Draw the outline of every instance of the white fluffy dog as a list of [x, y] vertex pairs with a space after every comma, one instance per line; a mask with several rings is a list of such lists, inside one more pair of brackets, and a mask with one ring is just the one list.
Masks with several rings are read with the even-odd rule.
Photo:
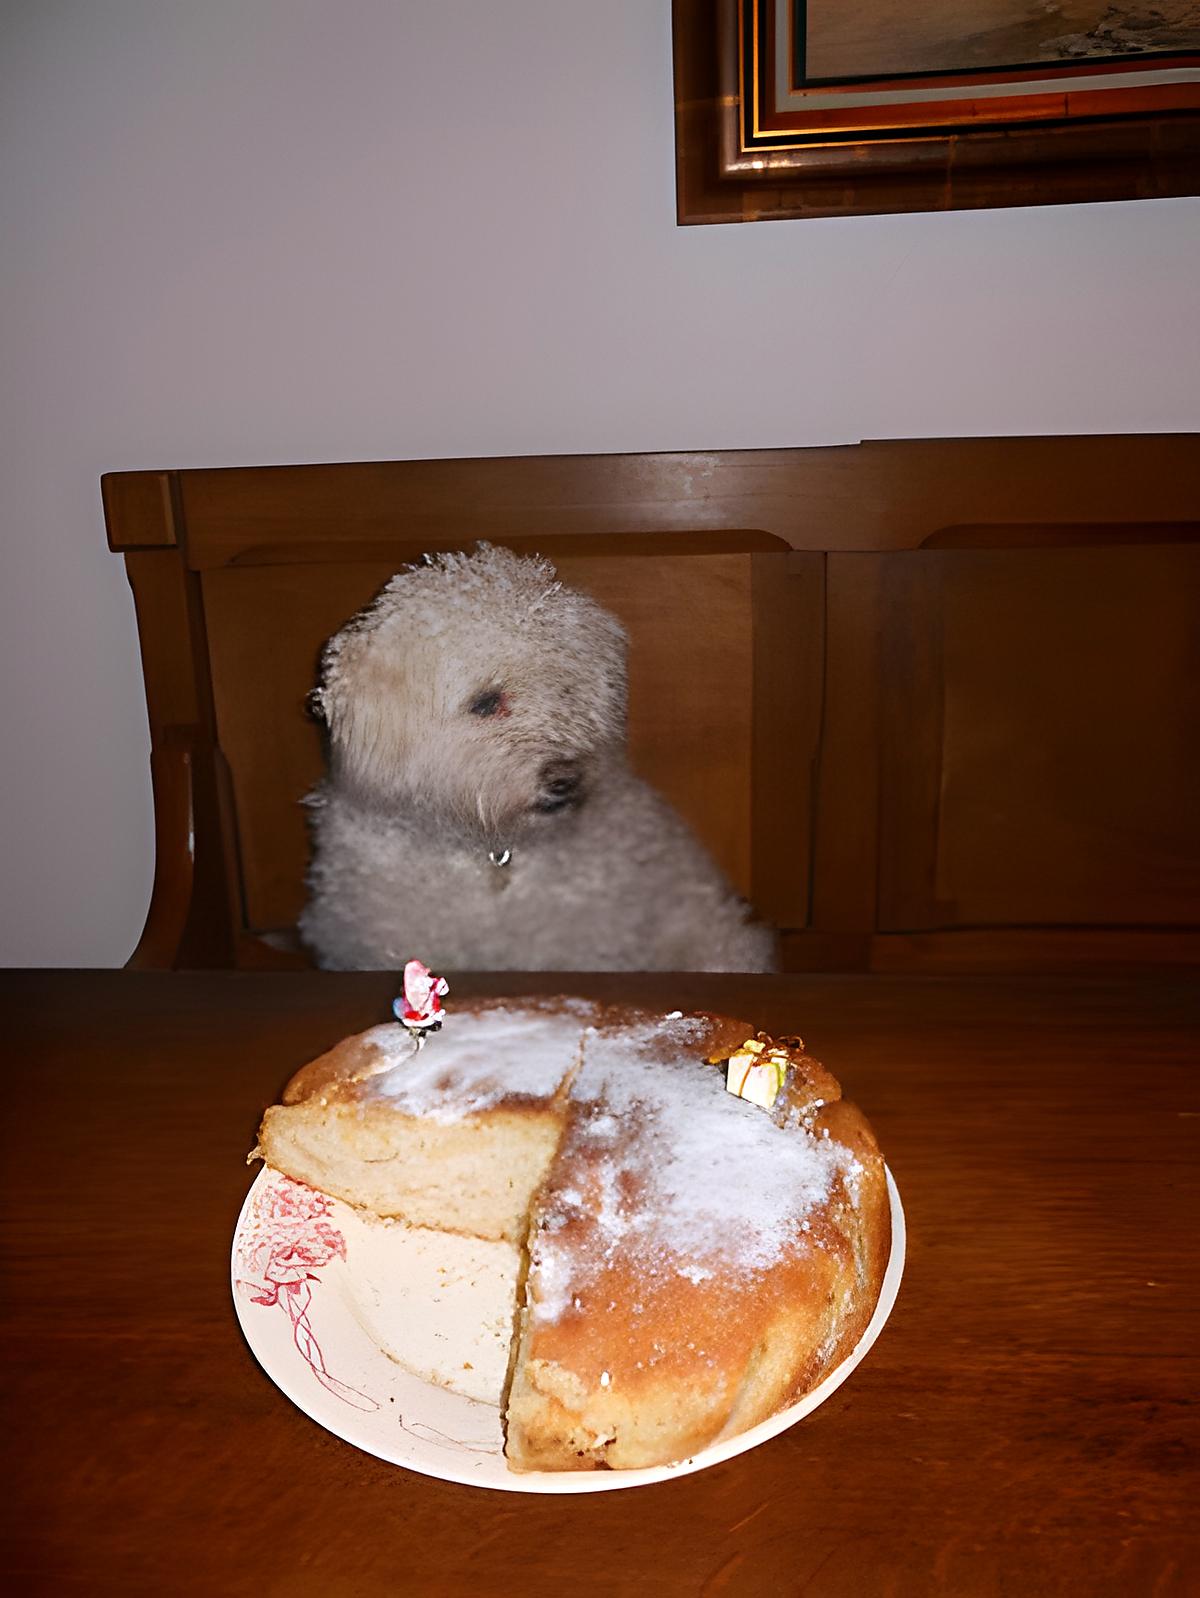
[[626, 767], [626, 637], [618, 621], [588, 598], [558, 583], [552, 565], [482, 544], [473, 555], [442, 555], [392, 577], [376, 600], [328, 642], [313, 703], [330, 732], [330, 774], [310, 797], [315, 851], [300, 932], [324, 968], [393, 969], [415, 955], [437, 969], [622, 970], [774, 970], [774, 939], [766, 927], [748, 922], [748, 912], [678, 816]]

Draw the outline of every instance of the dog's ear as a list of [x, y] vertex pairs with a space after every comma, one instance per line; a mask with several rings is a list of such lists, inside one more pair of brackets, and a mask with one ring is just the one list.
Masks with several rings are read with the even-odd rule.
[[324, 643], [317, 663], [316, 685], [306, 697], [306, 713], [330, 734], [339, 731], [349, 705], [355, 669], [361, 660], [363, 651], [362, 629], [357, 625], [358, 617], [354, 619]]

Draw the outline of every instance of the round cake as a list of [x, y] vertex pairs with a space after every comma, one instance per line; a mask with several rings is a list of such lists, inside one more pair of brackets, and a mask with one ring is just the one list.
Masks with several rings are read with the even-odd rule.
[[380, 1026], [346, 1040], [299, 1072], [263, 1120], [257, 1152], [274, 1168], [374, 1215], [518, 1248], [511, 1353], [502, 1403], [508, 1464], [515, 1470], [621, 1469], [669, 1463], [752, 1426], [804, 1395], [852, 1350], [874, 1312], [890, 1249], [890, 1213], [882, 1159], [869, 1126], [832, 1077], [795, 1039], [777, 1045], [745, 1021], [708, 1014], [655, 1015], [566, 998], [551, 1001], [505, 1000], [459, 1005], [422, 1048], [401, 1025]]

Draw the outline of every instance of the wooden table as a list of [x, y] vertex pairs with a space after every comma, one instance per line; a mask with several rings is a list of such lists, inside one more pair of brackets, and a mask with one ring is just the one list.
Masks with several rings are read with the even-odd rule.
[[[881, 1340], [850, 1380], [810, 1418], [767, 1445], [718, 1467], [651, 1488], [570, 1498], [490, 1493], [411, 1475], [341, 1443], [293, 1408], [259, 1369], [241, 1339], [229, 1294], [229, 1248], [258, 1117], [296, 1065], [348, 1032], [386, 1017], [392, 981], [376, 976], [33, 972], [0, 976], [9, 1063], [4, 1135], [5, 1546], [6, 1590], [42, 1594], [511, 1594], [1161, 1594], [1200, 1592], [1194, 1404], [1197, 1347], [1196, 1144], [1200, 1001], [1185, 981], [885, 979], [880, 977], [567, 979], [576, 992], [743, 1012], [773, 1031], [802, 1031], [872, 1117], [907, 1206], [910, 1254], [899, 1301]], [[462, 978], [454, 994], [561, 988], [547, 978]]]

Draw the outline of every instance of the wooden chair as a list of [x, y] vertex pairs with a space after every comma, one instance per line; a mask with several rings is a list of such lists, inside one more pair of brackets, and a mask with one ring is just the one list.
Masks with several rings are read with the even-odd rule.
[[111, 547], [124, 553], [137, 609], [151, 728], [157, 857], [153, 902], [133, 964], [161, 967], [303, 965], [293, 940], [308, 850], [301, 798], [321, 773], [319, 733], [304, 711], [321, 643], [400, 566], [429, 550], [467, 547], [480, 538], [553, 557], [562, 574], [621, 616], [631, 635], [630, 741], [634, 766], [672, 800], [759, 912], [782, 928], [789, 967], [858, 969], [1129, 965], [1200, 958], [1200, 723], [1193, 686], [1200, 601], [1200, 454], [1193, 439], [1136, 437], [1114, 439], [970, 440], [695, 455], [531, 458], [108, 474], [102, 484]]

